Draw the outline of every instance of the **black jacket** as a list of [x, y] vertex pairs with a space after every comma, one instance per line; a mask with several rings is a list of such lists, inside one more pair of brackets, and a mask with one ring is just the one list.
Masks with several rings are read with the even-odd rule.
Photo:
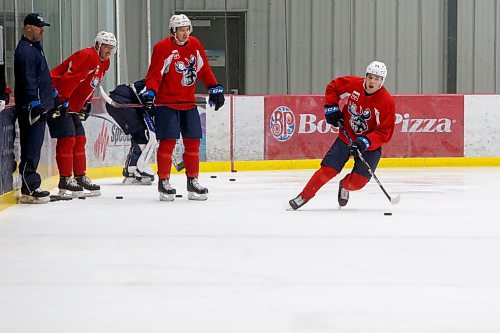
[[27, 107], [30, 102], [40, 100], [44, 108], [49, 109], [53, 108], [53, 87], [49, 69], [45, 57], [42, 47], [40, 42], [32, 42], [23, 36], [17, 46], [15, 51], [14, 60], [14, 64], [15, 86], [14, 91], [15, 103], [17, 107]]

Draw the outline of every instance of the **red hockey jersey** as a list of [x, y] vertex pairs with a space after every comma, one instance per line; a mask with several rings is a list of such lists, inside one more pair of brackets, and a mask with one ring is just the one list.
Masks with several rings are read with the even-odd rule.
[[76, 52], [51, 71], [52, 82], [54, 86], [58, 91], [60, 100], [69, 102], [69, 109], [74, 112], [79, 112], [87, 101], [92, 100], [94, 91], [99, 85], [104, 75], [109, 68], [111, 60], [101, 61], [95, 47], [89, 47]]
[[[198, 78], [202, 80], [207, 88], [211, 86], [217, 85], [217, 81], [207, 60], [204, 48], [196, 37], [190, 36], [186, 44], [182, 46], [175, 44], [173, 37], [169, 37], [162, 40], [154, 46], [150, 65], [145, 79], [147, 88], [156, 92], [156, 103], [185, 102], [194, 101], [195, 97], [195, 83]], [[186, 105], [172, 105], [172, 108], [180, 110], [188, 110], [195, 106], [187, 103]]]
[[[367, 150], [375, 150], [390, 140], [393, 134], [395, 123], [395, 104], [393, 99], [389, 92], [383, 86], [373, 94], [369, 95], [365, 92], [364, 85], [364, 77], [346, 76], [335, 79], [327, 85], [325, 96], [325, 105], [340, 104], [344, 122], [344, 126], [352, 141], [355, 141], [358, 136], [364, 136], [368, 138], [370, 142], [370, 146]], [[341, 130], [339, 136], [341, 140], [348, 144], [349, 142]]]

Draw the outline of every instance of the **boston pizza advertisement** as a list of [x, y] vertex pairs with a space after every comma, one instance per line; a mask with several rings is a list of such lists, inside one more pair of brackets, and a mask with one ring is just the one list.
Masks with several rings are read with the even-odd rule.
[[[383, 147], [383, 157], [463, 157], [464, 151], [464, 102], [463, 95], [399, 95], [394, 97], [396, 105], [396, 113], [395, 130], [391, 142]], [[325, 122], [323, 107], [323, 96], [315, 95], [293, 96], [277, 95], [275, 96], [266, 96], [264, 104], [265, 110], [264, 130], [265, 134], [265, 159], [272, 160], [305, 159], [318, 159], [323, 157], [338, 135], [338, 130]]]

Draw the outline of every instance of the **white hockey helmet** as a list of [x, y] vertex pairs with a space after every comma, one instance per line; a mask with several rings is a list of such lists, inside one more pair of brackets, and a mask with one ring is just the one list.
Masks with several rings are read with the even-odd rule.
[[174, 15], [170, 18], [169, 23], [169, 30], [173, 33], [175, 32], [178, 27], [189, 26], [191, 32], [193, 31], [192, 24], [190, 20], [187, 16], [183, 14], [178, 14], [180, 15]]
[[367, 67], [365, 75], [370, 74], [376, 75], [382, 77], [382, 84], [383, 84], [387, 75], [387, 70], [386, 66], [383, 62], [377, 61], [372, 61]]
[[96, 35], [95, 40], [96, 47], [97, 51], [99, 51], [101, 47], [102, 44], [105, 44], [113, 46], [113, 53], [116, 52], [117, 45], [117, 41], [115, 36], [112, 32], [101, 31]]

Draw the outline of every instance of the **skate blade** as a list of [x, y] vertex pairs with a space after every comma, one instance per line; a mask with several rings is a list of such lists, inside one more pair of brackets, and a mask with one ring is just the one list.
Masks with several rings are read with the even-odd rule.
[[162, 201], [174, 201], [175, 199], [175, 194], [176, 193], [172, 194], [159, 193], [159, 200]]
[[19, 201], [19, 203], [28, 204], [45, 204], [49, 202], [50, 202], [50, 196], [37, 198], [26, 195], [22, 195]]
[[77, 191], [73, 192], [68, 190], [60, 189], [59, 188], [58, 196], [66, 198], [75, 198], [80, 197], [84, 195], [83, 191]]
[[135, 178], [133, 177], [126, 177], [122, 180], [122, 184], [124, 184], [129, 185], [134, 184]]
[[100, 190], [96, 190], [94, 191], [85, 191], [78, 197], [92, 197], [101, 196], [101, 194]]
[[189, 200], [202, 201], [206, 201], [208, 198], [206, 194], [198, 194], [194, 192], [188, 192], [188, 198]]
[[152, 180], [151, 179], [146, 177], [147, 178], [136, 178], [134, 179], [132, 184], [137, 185], [150, 185], [152, 184]]

